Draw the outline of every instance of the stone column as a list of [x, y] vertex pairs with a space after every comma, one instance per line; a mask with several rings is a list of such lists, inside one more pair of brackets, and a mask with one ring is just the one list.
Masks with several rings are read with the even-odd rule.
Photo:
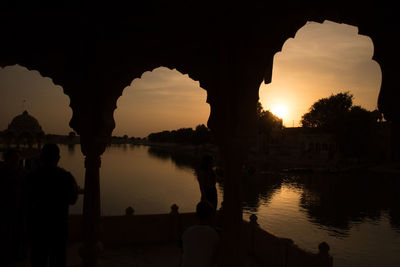
[[242, 168], [244, 160], [244, 152], [239, 148], [237, 143], [231, 142], [231, 146], [221, 146], [220, 148], [224, 163], [224, 196], [223, 201], [224, 205], [223, 210], [223, 218], [222, 225], [223, 229], [222, 244], [222, 266], [243, 266], [243, 260], [244, 251], [242, 247], [241, 226], [242, 228], [242, 201], [243, 197], [242, 186]]
[[[224, 191], [222, 218], [222, 252], [219, 266], [227, 267], [234, 266], [243, 266], [245, 253], [242, 242], [242, 178], [242, 169], [249, 147], [256, 142], [256, 106], [258, 98], [257, 94], [259, 83], [255, 82], [256, 86], [251, 84], [247, 86], [238, 82], [233, 82], [228, 84], [225, 90], [220, 90], [218, 95], [215, 97], [209, 95], [208, 99], [211, 106], [211, 112], [208, 124], [213, 134], [215, 141], [219, 148], [222, 158], [224, 175], [223, 179]], [[251, 88], [246, 91], [240, 88]]]
[[100, 175], [99, 175], [101, 163], [101, 155], [105, 149], [105, 142], [101, 141], [102, 138], [91, 136], [81, 135], [81, 141], [82, 151], [85, 156], [85, 180], [82, 225], [82, 231], [83, 245], [79, 252], [81, 256], [85, 267], [93, 267], [97, 266], [97, 262], [98, 256], [102, 249], [102, 245], [100, 241], [100, 227], [101, 211], [100, 188]]
[[[73, 85], [73, 92], [81, 92], [77, 95], [71, 94], [70, 96], [71, 100], [70, 105], [73, 111], [73, 115], [70, 122], [70, 126], [80, 137], [81, 150], [85, 158], [85, 180], [82, 225], [82, 239], [83, 245], [80, 250], [80, 255], [83, 261], [84, 267], [97, 267], [98, 256], [102, 249], [100, 230], [101, 214], [100, 179], [101, 156], [110, 142], [112, 131], [115, 127], [113, 113], [116, 107], [116, 103], [117, 97], [113, 94], [115, 86], [111, 88], [112, 80], [103, 80], [104, 76], [98, 74], [102, 72], [96, 68], [87, 70], [89, 71], [87, 79]], [[68, 90], [69, 86], [65, 86], [64, 91]]]

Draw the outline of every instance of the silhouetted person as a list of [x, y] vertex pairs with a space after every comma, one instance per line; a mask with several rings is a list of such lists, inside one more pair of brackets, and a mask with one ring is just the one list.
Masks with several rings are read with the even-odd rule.
[[31, 267], [40, 267], [47, 266], [48, 262], [50, 267], [64, 267], [66, 263], [66, 247], [68, 231], [68, 221], [69, 205], [75, 204], [78, 194], [76, 181], [70, 173], [57, 166], [60, 157], [58, 145], [53, 144], [47, 144], [43, 146], [40, 160], [42, 165], [34, 172], [28, 176], [29, 208], [28, 229], [29, 229], [30, 245]]
[[186, 229], [183, 233], [181, 239], [182, 252], [181, 267], [209, 267], [216, 266], [217, 257], [220, 241], [220, 230], [214, 226], [215, 216], [215, 211], [209, 202], [201, 201], [196, 205], [196, 213], [199, 223]]
[[21, 165], [21, 157], [20, 152], [16, 149], [9, 149], [3, 154], [4, 164], [0, 169], [0, 209], [1, 213], [0, 228], [0, 266], [6, 265], [14, 261], [21, 260], [26, 257], [26, 215], [24, 196], [25, 173]]
[[213, 159], [211, 155], [204, 155], [201, 161], [199, 168], [196, 169], [197, 178], [198, 180], [201, 193], [201, 200], [210, 202], [216, 211], [217, 207], [218, 201], [216, 185], [216, 177], [215, 173], [213, 169]]

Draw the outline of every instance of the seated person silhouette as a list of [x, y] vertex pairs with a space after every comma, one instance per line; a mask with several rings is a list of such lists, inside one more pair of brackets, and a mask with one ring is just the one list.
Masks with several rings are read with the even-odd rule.
[[218, 247], [219, 247], [220, 239], [219, 229], [213, 226], [213, 223], [215, 219], [215, 211], [213, 206], [208, 201], [202, 201], [196, 205], [196, 213], [199, 223], [188, 228], [184, 231], [181, 237], [182, 254], [181, 263], [181, 267], [209, 267], [216, 266], [216, 259]]
[[65, 170], [57, 166], [60, 158], [60, 152], [57, 144], [47, 144], [43, 146], [40, 159], [40, 167], [34, 172], [27, 177], [27, 186], [29, 206], [28, 223], [28, 229], [30, 241], [30, 255], [31, 267], [40, 267], [45, 266], [56, 267], [62, 267], [66, 265], [66, 248], [68, 229], [68, 220], [69, 206], [76, 202], [78, 194], [78, 190], [76, 182], [73, 176]]

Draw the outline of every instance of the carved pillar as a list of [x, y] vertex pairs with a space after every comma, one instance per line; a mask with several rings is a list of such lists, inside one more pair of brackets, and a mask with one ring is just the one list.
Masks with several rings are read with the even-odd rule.
[[100, 221], [101, 211], [100, 188], [100, 175], [99, 175], [101, 164], [101, 155], [105, 149], [105, 141], [98, 137], [93, 136], [83, 135], [81, 138], [82, 151], [85, 156], [85, 180], [82, 225], [82, 230], [83, 246], [80, 251], [80, 254], [83, 260], [84, 266], [89, 267], [93, 267], [97, 266], [97, 258], [102, 249], [102, 245], [100, 241]]
[[101, 163], [100, 155], [90, 154], [85, 157], [85, 186], [84, 191], [83, 214], [82, 231], [83, 243], [83, 247], [81, 251], [81, 256], [85, 266], [97, 266], [97, 256], [101, 250], [101, 246], [99, 242], [100, 214], [100, 183], [99, 170]]
[[[71, 128], [80, 136], [81, 151], [85, 157], [85, 178], [83, 208], [82, 223], [82, 246], [79, 252], [85, 267], [96, 267], [99, 253], [101, 252], [102, 248], [100, 233], [101, 209], [100, 182], [100, 178], [101, 156], [104, 152], [111, 138], [111, 133], [115, 126], [113, 116], [113, 112], [115, 108], [116, 98], [109, 95], [107, 89], [109, 85], [100, 79], [101, 76], [94, 75], [97, 70], [92, 70], [93, 77], [85, 81], [69, 85], [82, 94], [76, 95], [70, 95], [71, 100], [70, 105], [73, 111], [73, 115], [70, 124]], [[70, 87], [65, 86], [65, 90]]]
[[224, 176], [224, 192], [222, 218], [222, 252], [219, 266], [229, 267], [232, 266], [243, 266], [245, 253], [242, 240], [242, 167], [250, 147], [256, 140], [256, 109], [258, 98], [258, 89], [262, 79], [262, 73], [252, 79], [240, 79], [242, 72], [236, 72], [234, 71], [227, 74], [223, 80], [227, 83], [221, 85], [217, 91], [208, 91], [208, 101], [211, 107], [211, 112], [208, 124], [213, 133], [214, 139], [220, 150], [223, 162]]
[[220, 151], [223, 158], [224, 166], [224, 196], [223, 201], [224, 205], [222, 227], [223, 225], [222, 248], [222, 266], [243, 266], [243, 253], [241, 232], [242, 218], [242, 201], [243, 197], [242, 186], [242, 168], [244, 160], [244, 151], [238, 147], [240, 147], [237, 142], [229, 142], [230, 145], [220, 146]]

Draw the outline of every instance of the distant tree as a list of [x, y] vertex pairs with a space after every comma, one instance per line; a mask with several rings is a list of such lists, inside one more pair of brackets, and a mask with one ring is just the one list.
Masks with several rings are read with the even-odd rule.
[[211, 141], [211, 134], [209, 129], [204, 125], [198, 125], [194, 131], [192, 128], [181, 128], [177, 130], [165, 131], [154, 133], [149, 134], [147, 139], [151, 142], [159, 142], [178, 143], [193, 144], [197, 145], [206, 143]]
[[257, 105], [257, 109], [256, 113], [257, 111], [257, 116], [258, 118], [261, 117], [264, 111], [263, 107], [260, 101], [258, 101]]
[[281, 130], [283, 127], [282, 119], [279, 118], [272, 113], [268, 110], [265, 110], [260, 102], [258, 102], [257, 105], [257, 121], [258, 133], [264, 136], [265, 137], [265, 141], [263, 141], [263, 145], [260, 146], [260, 150], [261, 149], [268, 153], [269, 149], [268, 145], [271, 141], [272, 132], [274, 129], [277, 130]]
[[353, 104], [353, 96], [349, 92], [339, 93], [340, 94], [332, 95], [327, 98], [323, 98], [314, 103], [310, 108], [308, 113], [305, 113], [302, 117], [301, 123], [303, 127], [312, 128], [319, 128], [330, 131], [335, 129], [342, 119], [343, 120], [344, 116], [349, 113], [351, 108]]
[[332, 95], [327, 98], [323, 98], [317, 101], [310, 107], [309, 112], [304, 114], [301, 121], [303, 127], [310, 128], [318, 128], [328, 133], [333, 134], [335, 138], [340, 151], [346, 155], [356, 156], [360, 156], [364, 154], [375, 144], [378, 137], [378, 133], [379, 123], [382, 119], [381, 113], [377, 110], [373, 111], [369, 111], [359, 106], [353, 106], [353, 95], [348, 92]]
[[194, 133], [193, 139], [193, 143], [196, 145], [198, 145], [208, 143], [212, 142], [211, 141], [211, 131], [203, 124], [196, 126]]
[[282, 119], [279, 118], [273, 114], [268, 110], [264, 110], [262, 104], [258, 101], [257, 107], [257, 111], [258, 127], [259, 133], [263, 133], [269, 135], [274, 128], [279, 129], [283, 127]]
[[176, 135], [176, 142], [179, 143], [192, 143], [193, 138], [193, 134], [194, 132], [192, 128], [181, 128], [177, 130]]
[[164, 131], [160, 132], [154, 133], [149, 134], [148, 139], [151, 142], [171, 142], [171, 140], [175, 135], [175, 134], [169, 131]]

